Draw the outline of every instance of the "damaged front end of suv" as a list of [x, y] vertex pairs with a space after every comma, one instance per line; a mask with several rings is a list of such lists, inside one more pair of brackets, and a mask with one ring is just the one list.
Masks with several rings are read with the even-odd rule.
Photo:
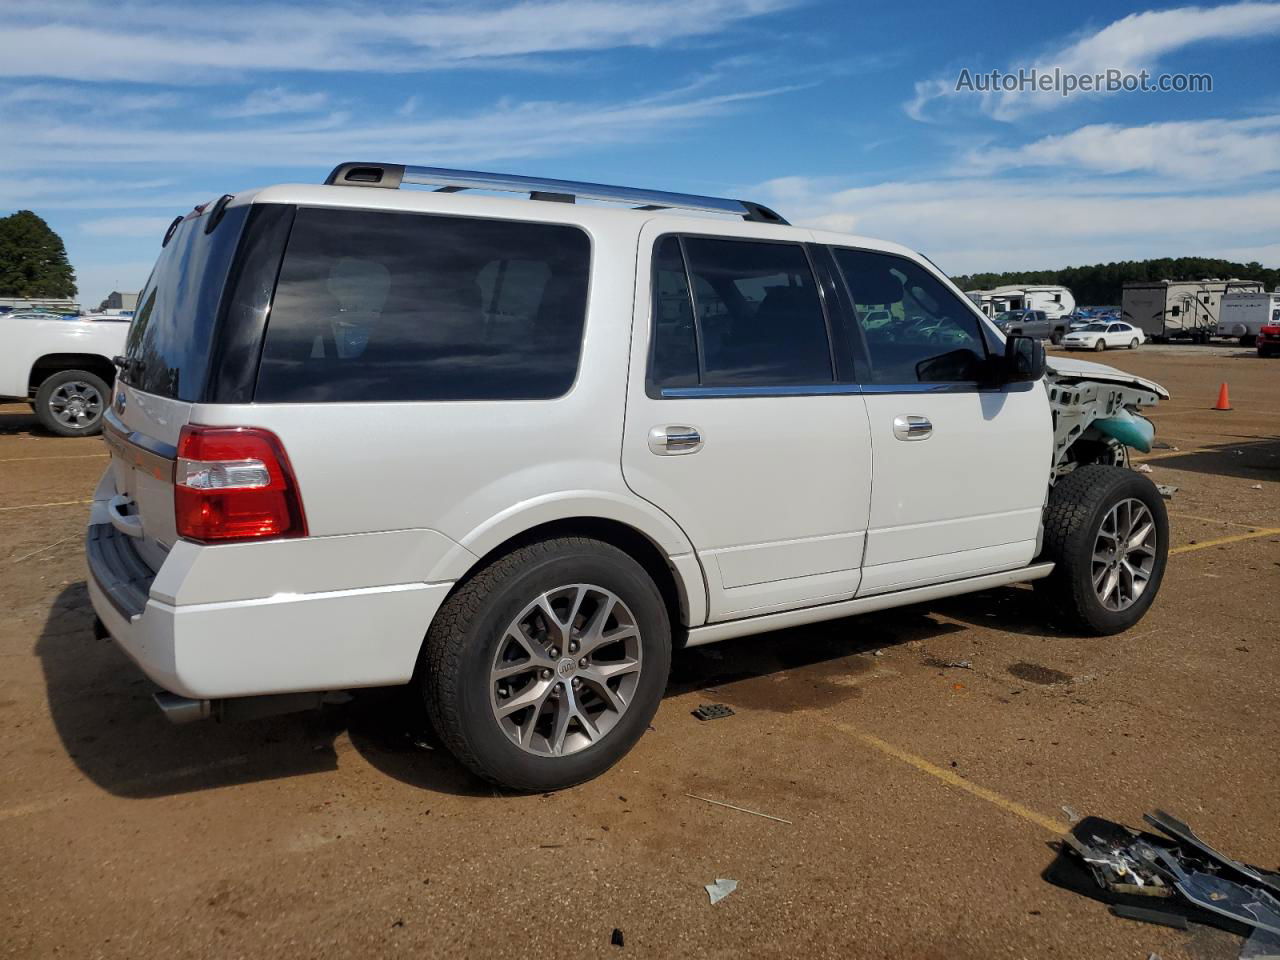
[[1090, 464], [1128, 466], [1129, 447], [1144, 453], [1151, 451], [1155, 427], [1139, 411], [1171, 396], [1159, 384], [1105, 365], [1064, 357], [1050, 357], [1047, 363], [1045, 382], [1053, 415], [1054, 433], [1054, 459], [1051, 475], [1052, 483], [1079, 467]]

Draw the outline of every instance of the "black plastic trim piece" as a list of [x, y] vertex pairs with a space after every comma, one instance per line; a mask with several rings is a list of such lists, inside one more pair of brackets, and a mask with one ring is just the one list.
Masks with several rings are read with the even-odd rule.
[[398, 189], [401, 185], [406, 167], [401, 164], [392, 164], [348, 162], [340, 164], [333, 169], [324, 182], [327, 185], [339, 185]]
[[175, 217], [166, 230], [162, 240], [162, 249], [167, 246], [178, 227], [184, 221], [184, 216], [180, 215]]
[[146, 606], [155, 574], [139, 556], [130, 537], [120, 532], [110, 523], [89, 525], [86, 540], [86, 556], [89, 572], [114, 608], [128, 621], [141, 614]]
[[768, 207], [751, 201], [738, 200], [749, 212], [742, 218], [747, 221], [769, 223], [779, 225], [790, 225], [788, 221], [775, 211]]
[[204, 231], [206, 235], [212, 233], [222, 220], [226, 210], [227, 205], [234, 197], [234, 195], [228, 194], [224, 194], [216, 201], [209, 213], [205, 224]]
[[213, 403], [252, 403], [270, 306], [297, 209], [294, 205], [274, 204], [254, 204], [240, 239], [240, 244], [227, 279], [216, 323], [204, 400]]

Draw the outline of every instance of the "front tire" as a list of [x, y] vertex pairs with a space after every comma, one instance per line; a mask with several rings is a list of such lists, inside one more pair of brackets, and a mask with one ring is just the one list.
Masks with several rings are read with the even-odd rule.
[[111, 391], [106, 382], [96, 375], [87, 371], [72, 369], [54, 373], [43, 381], [37, 391], [34, 403], [34, 410], [40, 424], [50, 432], [62, 437], [76, 437], [96, 435], [101, 432], [103, 414]]
[[1086, 465], [1069, 473], [1055, 484], [1046, 509], [1043, 558], [1056, 563], [1052, 575], [1036, 584], [1072, 626], [1097, 635], [1112, 635], [1129, 629], [1144, 616], [1157, 595], [1167, 563], [1169, 540], [1168, 518], [1163, 500], [1151, 481], [1133, 471], [1114, 466]]
[[656, 585], [641, 565], [618, 548], [597, 540], [567, 537], [526, 545], [491, 563], [454, 592], [434, 618], [424, 644], [418, 679], [435, 729], [456, 758], [484, 780], [520, 791], [545, 791], [565, 788], [600, 775], [623, 757], [646, 730], [660, 702], [670, 669], [671, 628], [665, 603]]
[[1101, 352], [1106, 349], [1106, 345], [1105, 341], [1100, 337], [1095, 343], [1094, 348], [1093, 348], [1095, 352]]

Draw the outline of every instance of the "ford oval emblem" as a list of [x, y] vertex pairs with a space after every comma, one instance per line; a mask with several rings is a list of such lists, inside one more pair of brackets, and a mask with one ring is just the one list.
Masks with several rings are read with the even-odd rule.
[[124, 391], [122, 388], [117, 391], [114, 403], [115, 412], [119, 415], [123, 415], [127, 404], [127, 399]]

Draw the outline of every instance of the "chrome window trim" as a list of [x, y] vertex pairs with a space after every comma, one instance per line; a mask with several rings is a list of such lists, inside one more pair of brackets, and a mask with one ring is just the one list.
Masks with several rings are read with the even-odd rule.
[[661, 399], [717, 398], [854, 395], [999, 392], [1021, 386], [1013, 383], [1002, 387], [972, 382], [948, 382], [944, 383], [872, 384], [841, 383], [804, 385], [754, 386], [698, 386], [662, 388]]

